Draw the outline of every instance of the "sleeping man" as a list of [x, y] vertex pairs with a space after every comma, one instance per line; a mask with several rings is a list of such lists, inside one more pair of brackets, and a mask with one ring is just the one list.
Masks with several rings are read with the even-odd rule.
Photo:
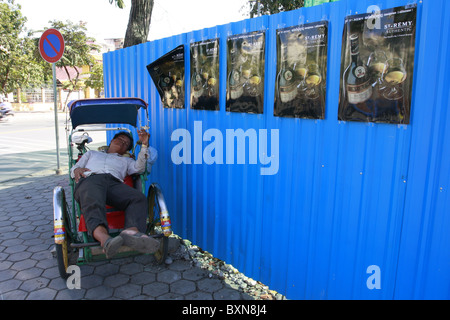
[[[96, 239], [102, 246], [107, 258], [112, 258], [121, 246], [125, 245], [143, 253], [155, 253], [159, 248], [160, 242], [155, 239], [144, 234], [146, 227], [146, 221], [148, 213], [148, 204], [147, 199], [143, 193], [123, 183], [123, 181], [127, 175], [138, 174], [144, 172], [146, 165], [151, 166], [157, 159], [157, 150], [148, 146], [150, 134], [143, 130], [138, 130], [138, 136], [141, 143], [141, 149], [136, 160], [130, 157], [124, 156], [133, 147], [133, 137], [127, 132], [123, 131], [116, 134], [105, 152], [91, 150], [85, 153], [71, 170], [71, 176], [76, 182], [74, 196], [80, 207], [85, 220], [88, 233]], [[106, 204], [125, 212], [125, 226], [120, 235], [113, 237], [109, 236], [106, 214]]]

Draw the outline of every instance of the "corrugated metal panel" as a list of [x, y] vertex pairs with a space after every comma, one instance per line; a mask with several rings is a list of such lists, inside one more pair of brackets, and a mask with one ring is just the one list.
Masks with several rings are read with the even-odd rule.
[[418, 50], [414, 104], [414, 123], [411, 146], [404, 219], [402, 232], [395, 298], [420, 299], [450, 299], [450, 236], [448, 231], [450, 224], [450, 160], [450, 133], [448, 123], [450, 119], [449, 102], [450, 65], [448, 59], [450, 52], [450, 21], [449, 17], [450, 3], [446, 1], [424, 1], [420, 36], [420, 46]]
[[[137, 97], [136, 69], [137, 71], [136, 62], [136, 52], [135, 48], [127, 48], [120, 51], [114, 51], [104, 56], [104, 81], [105, 97]], [[116, 132], [108, 131], [106, 135], [107, 141], [111, 140], [115, 133]], [[134, 140], [137, 141], [137, 134], [134, 132]], [[132, 128], [128, 125], [121, 125], [121, 127]]]
[[[268, 127], [280, 129], [280, 171], [277, 176], [265, 178], [265, 186], [272, 186], [273, 191], [265, 202], [264, 225], [263, 233], [271, 236], [264, 245], [272, 244], [264, 258], [262, 270], [262, 280], [266, 283], [275, 283], [279, 285], [276, 289], [287, 292], [287, 296], [311, 299], [348, 298], [392, 298], [392, 291], [394, 287], [405, 190], [404, 178], [407, 173], [411, 127], [337, 121], [340, 62], [344, 21], [346, 15], [366, 12], [367, 2], [340, 1], [340, 2], [273, 16], [273, 28], [298, 24], [299, 15], [304, 15], [305, 22], [329, 20], [329, 35], [327, 101], [326, 120], [305, 120], [268, 117]], [[383, 290], [368, 290], [366, 283], [368, 276], [366, 268], [377, 264], [383, 272]], [[385, 5], [377, 3], [381, 9], [397, 6], [392, 1]], [[275, 47], [269, 51], [274, 55], [267, 60], [275, 59]], [[280, 230], [284, 231], [285, 236], [279, 237]], [[267, 99], [273, 101], [273, 95]]]
[[[340, 1], [192, 32], [105, 54], [105, 86], [107, 97], [137, 95], [150, 103], [151, 143], [160, 153], [151, 178], [162, 186], [171, 215], [175, 232], [236, 267], [241, 271], [293, 299], [367, 299], [450, 298], [449, 226], [449, 179], [450, 131], [446, 125], [449, 119], [448, 104], [449, 63], [446, 58], [449, 51], [448, 37], [450, 30], [447, 2], [428, 0], [418, 3], [416, 54], [411, 125], [399, 125], [347, 122], [337, 121], [339, 93], [340, 61], [344, 20], [347, 15], [366, 12], [368, 5], [375, 4], [383, 9], [409, 4], [403, 0], [380, 0], [375, 3], [371, 1], [342, 0]], [[323, 121], [273, 117], [276, 64], [276, 29], [322, 20], [329, 20], [329, 32], [326, 117]], [[189, 105], [189, 79], [186, 75], [186, 109], [163, 109], [159, 97], [145, 67], [164, 54], [181, 44], [185, 44], [187, 75], [189, 71], [189, 43], [214, 38], [220, 38], [220, 111], [192, 110]], [[203, 148], [210, 143], [201, 137], [208, 128], [218, 129], [225, 137], [227, 129], [267, 129], [270, 137], [270, 130], [279, 129], [279, 170], [277, 175], [265, 176], [260, 175], [261, 164], [254, 165], [200, 164], [174, 165], [171, 159], [171, 150], [178, 141], [171, 141], [171, 134], [178, 128], [187, 129]], [[227, 36], [260, 30], [266, 30], [265, 98], [264, 113], [259, 115], [225, 112], [226, 54]], [[369, 276], [367, 267], [377, 265], [381, 272], [381, 289], [368, 289], [366, 282]]]
[[172, 133], [175, 129], [187, 127], [187, 109], [169, 109], [163, 108], [155, 86], [150, 77], [146, 68], [147, 65], [174, 48], [186, 42], [186, 35], [181, 35], [165, 39], [147, 43], [136, 47], [138, 55], [137, 60], [137, 68], [138, 96], [148, 101], [149, 105], [150, 130], [151, 137], [150, 142], [158, 151], [158, 160], [155, 166], [153, 166], [149, 183], [154, 182], [158, 182], [162, 188], [171, 216], [175, 230], [179, 234], [185, 234], [189, 227], [187, 223], [187, 213], [186, 200], [188, 181], [186, 177], [187, 173], [188, 167], [184, 166], [177, 166], [172, 163], [171, 156], [171, 150], [174, 145], [171, 140]]
[[[263, 183], [257, 166], [233, 165], [208, 165], [204, 164], [187, 165], [188, 192], [187, 201], [187, 229], [185, 235], [207, 251], [214, 252], [214, 255], [240, 268], [243, 272], [256, 274], [260, 266], [260, 249], [261, 237], [260, 233], [263, 193]], [[226, 129], [257, 129], [264, 126], [264, 115], [245, 115], [238, 113], [225, 112], [226, 72], [226, 41], [228, 36], [254, 31], [265, 30], [267, 26], [267, 17], [260, 18], [193, 32], [187, 34], [187, 51], [190, 43], [215, 38], [220, 38], [220, 84], [220, 111], [213, 111], [194, 110], [187, 107], [187, 128], [192, 136], [192, 146], [195, 138], [202, 140], [202, 134], [210, 128], [218, 129], [223, 135], [225, 144]], [[210, 143], [202, 141], [202, 150]], [[188, 88], [191, 83], [187, 82]], [[189, 60], [187, 63], [189, 71]], [[224, 151], [224, 162], [226, 156]]]

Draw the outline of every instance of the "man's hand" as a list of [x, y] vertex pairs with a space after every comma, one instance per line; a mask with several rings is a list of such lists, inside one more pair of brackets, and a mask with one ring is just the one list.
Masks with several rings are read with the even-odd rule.
[[138, 134], [139, 140], [142, 144], [143, 145], [148, 146], [149, 144], [149, 140], [150, 134], [148, 133], [143, 129], [139, 130], [138, 129]]
[[81, 177], [85, 178], [84, 172], [89, 171], [90, 171], [89, 169], [85, 168], [76, 168], [74, 171], [74, 178], [76, 183], [78, 183], [78, 182]]

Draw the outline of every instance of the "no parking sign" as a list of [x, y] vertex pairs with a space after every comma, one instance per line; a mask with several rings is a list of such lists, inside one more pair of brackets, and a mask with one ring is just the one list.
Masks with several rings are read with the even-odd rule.
[[39, 50], [41, 55], [44, 60], [50, 63], [54, 63], [60, 60], [64, 52], [65, 45], [63, 37], [59, 31], [55, 29], [47, 29], [42, 35], [39, 42]]
[[54, 102], [55, 124], [56, 145], [57, 165], [56, 173], [59, 174], [61, 173], [59, 157], [59, 136], [58, 123], [57, 106], [57, 102], [56, 73], [56, 68], [55, 63], [60, 60], [64, 52], [65, 46], [63, 37], [59, 31], [55, 29], [47, 29], [42, 35], [39, 41], [39, 51], [43, 59], [48, 62], [52, 64], [53, 80]]

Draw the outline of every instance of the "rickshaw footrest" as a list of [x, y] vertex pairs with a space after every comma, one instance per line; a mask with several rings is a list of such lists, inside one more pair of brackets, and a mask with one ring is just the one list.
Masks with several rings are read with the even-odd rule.
[[88, 247], [99, 246], [100, 244], [100, 242], [90, 242], [88, 243], [71, 243], [70, 246], [72, 248], [81, 248]]

